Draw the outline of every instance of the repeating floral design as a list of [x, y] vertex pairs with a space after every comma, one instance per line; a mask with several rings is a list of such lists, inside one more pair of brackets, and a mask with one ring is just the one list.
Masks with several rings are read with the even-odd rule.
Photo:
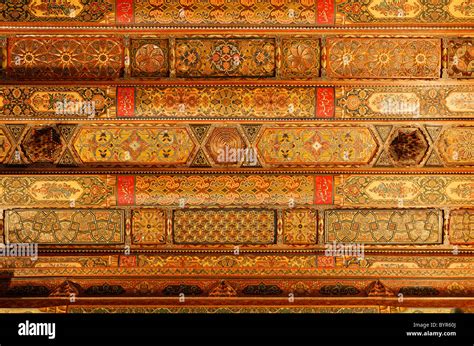
[[[392, 167], [417, 166], [427, 170], [431, 167], [466, 166], [473, 165], [474, 160], [471, 148], [472, 140], [471, 127], [455, 122], [450, 126], [432, 125], [424, 123], [412, 128], [403, 123], [395, 127], [372, 122], [359, 127], [352, 123], [341, 125], [325, 125], [308, 123], [304, 126], [274, 123], [252, 124], [213, 125], [208, 123], [195, 123], [183, 126], [169, 121], [157, 126], [146, 124], [133, 126], [120, 123], [111, 123], [100, 127], [86, 123], [47, 125], [39, 127], [22, 124], [7, 125], [3, 129], [5, 150], [2, 163], [11, 164], [20, 162], [24, 164], [47, 163], [51, 165], [69, 165], [95, 167], [124, 165], [140, 167], [153, 165], [178, 168], [199, 167], [217, 168], [228, 166], [245, 168], [258, 167], [264, 168], [277, 167]], [[11, 155], [11, 145], [18, 145], [18, 154]]]
[[8, 41], [9, 60], [7, 72], [10, 78], [41, 80], [55, 80], [59, 79], [80, 80], [113, 80], [119, 78], [123, 67], [123, 47], [120, 39], [112, 38], [65, 38], [57, 37], [51, 38], [47, 37], [21, 38], [11, 37]]
[[234, 205], [241, 206], [257, 206], [288, 205], [290, 198], [297, 205], [312, 205], [315, 193], [314, 188], [315, 183], [314, 176], [306, 175], [234, 175], [223, 174], [215, 176], [177, 175], [136, 176], [136, 204], [140, 206], [179, 206], [181, 201], [188, 206], [213, 206], [217, 205], [230, 206]]
[[328, 60], [327, 75], [334, 78], [439, 78], [441, 65], [441, 41], [437, 39], [415, 39], [383, 38], [374, 39], [364, 38], [331, 38], [327, 39]]
[[[151, 124], [133, 125], [119, 122], [98, 126], [85, 123], [30, 126], [23, 124], [10, 124], [3, 128], [5, 150], [2, 163], [9, 164], [20, 163], [26, 165], [38, 163], [61, 166], [66, 165], [97, 167], [125, 165], [129, 167], [162, 166], [182, 169], [193, 167], [219, 168], [224, 167], [259, 168], [284, 167], [370, 167], [417, 166], [426, 170], [432, 167], [465, 166], [474, 164], [471, 146], [472, 139], [471, 128], [455, 121], [451, 126], [432, 125], [424, 123], [412, 128], [403, 123], [395, 127], [372, 122], [359, 126], [354, 123], [335, 125], [308, 123], [304, 126], [274, 123], [260, 124], [212, 124], [199, 122], [181, 126], [173, 121], [164, 121], [159, 127]], [[11, 145], [18, 145], [18, 154], [11, 156]], [[9, 134], [16, 142], [10, 142]]]
[[312, 26], [341, 24], [396, 23], [414, 24], [425, 23], [437, 24], [454, 23], [464, 23], [469, 24], [474, 16], [473, 6], [470, 0], [344, 0], [337, 1], [329, 0], [290, 0], [286, 1], [276, 0], [263, 1], [247, 0], [186, 0], [138, 0], [133, 2], [129, 0], [70, 0], [66, 2], [47, 0], [6, 0], [0, 4], [0, 21], [29, 23], [30, 22], [98, 23], [112, 25], [114, 13], [117, 23], [132, 25], [156, 25], [205, 26], [219, 25], [242, 26]]
[[242, 87], [238, 86], [226, 87], [203, 86], [199, 87], [177, 86], [173, 87], [136, 87], [137, 100], [135, 115], [140, 116], [183, 117], [191, 116], [211, 118], [314, 118], [316, 106], [316, 96], [314, 88], [296, 87], [260, 87], [256, 86]]
[[13, 243], [29, 243], [62, 245], [67, 244], [73, 245], [77, 244], [119, 244], [123, 242], [124, 238], [124, 212], [119, 210], [102, 210], [98, 209], [90, 210], [59, 209], [25, 210], [17, 210], [6, 211], [6, 241]]
[[325, 228], [325, 241], [328, 242], [356, 243], [391, 244], [432, 244], [441, 243], [443, 225], [441, 212], [433, 209], [411, 209], [413, 210], [393, 209], [386, 210], [378, 209], [371, 209], [369, 210], [334, 210], [326, 211], [324, 216]]
[[[304, 37], [290, 38], [285, 36], [268, 38], [217, 38], [209, 37], [189, 38], [179, 37], [172, 46], [168, 39], [161, 38], [135, 37], [130, 40], [130, 56], [123, 57], [124, 38], [104, 37], [100, 38], [55, 36], [17, 37], [8, 37], [8, 61], [6, 75], [12, 79], [49, 80], [59, 78], [71, 80], [82, 79], [114, 80], [122, 77], [125, 61], [131, 65], [131, 77], [196, 78], [243, 78], [314, 79], [320, 76], [320, 49], [318, 37]], [[350, 38], [328, 37], [327, 42], [327, 54], [322, 58], [327, 64], [327, 76], [335, 78], [439, 78], [441, 70], [441, 40], [426, 38]], [[449, 41], [464, 45], [453, 53], [448, 73], [452, 76], [468, 77], [470, 73], [470, 39]], [[277, 64], [276, 51], [281, 51]]]
[[226, 77], [230, 76], [249, 77], [273, 77], [275, 74], [275, 39], [245, 39], [176, 39], [176, 75], [179, 77]]
[[461, 16], [462, 17], [466, 18], [473, 17], [474, 15], [474, 4], [469, 0], [463, 0], [459, 1], [452, 1], [449, 6], [455, 10], [453, 11], [457, 11]]
[[250, 209], [248, 210], [238, 209], [215, 210], [211, 209], [189, 209], [187, 210], [175, 210], [173, 213], [173, 239], [176, 244], [271, 244], [275, 242], [276, 226], [276, 218], [275, 211]]
[[[474, 39], [453, 39], [448, 42], [448, 73], [451, 78], [474, 78]], [[474, 9], [470, 10], [474, 12]]]
[[[127, 169], [126, 175], [92, 175], [88, 173], [61, 175], [3, 175], [0, 180], [0, 208], [6, 209], [4, 240], [41, 243], [55, 247], [81, 245], [88, 255], [43, 255], [35, 262], [20, 258], [0, 258], [0, 266], [20, 279], [9, 288], [11, 294], [61, 296], [71, 291], [90, 296], [174, 296], [183, 293], [211, 299], [247, 296], [248, 302], [262, 303], [250, 297], [279, 296], [286, 299], [289, 292], [302, 296], [372, 296], [374, 283], [388, 292], [421, 295], [465, 296], [471, 292], [473, 258], [467, 256], [415, 256], [408, 250], [446, 251], [450, 244], [472, 244], [471, 209], [458, 210], [474, 205], [474, 183], [469, 174], [400, 174], [373, 173], [349, 174], [348, 166], [372, 167], [382, 150], [395, 161], [421, 165], [423, 155], [439, 154], [448, 165], [468, 164], [472, 161], [470, 128], [407, 121], [401, 126], [386, 123], [386, 137], [374, 131], [384, 118], [442, 118], [471, 116], [474, 91], [468, 84], [436, 86], [424, 82], [397, 88], [377, 82], [367, 86], [330, 86], [331, 78], [440, 78], [441, 39], [366, 38], [362, 39], [262, 35], [230, 38], [214, 31], [218, 35], [196, 35], [161, 38], [154, 36], [68, 36], [21, 36], [8, 38], [8, 78], [43, 80], [104, 80], [125, 83], [116, 89], [99, 86], [47, 87], [8, 85], [0, 87], [0, 115], [7, 117], [51, 117], [57, 100], [95, 101], [97, 116], [121, 116], [120, 122], [40, 125], [8, 124], [0, 129], [0, 156], [13, 156], [9, 143], [19, 149], [28, 161], [55, 163], [61, 152], [103, 170], [110, 164]], [[387, 0], [337, 1], [337, 15], [330, 0], [225, 0], [162, 0], [114, 1], [109, 9], [85, 0], [60, 2], [31, 0], [29, 17], [42, 13], [50, 17], [14, 20], [51, 22], [74, 21], [105, 23], [111, 11], [117, 11], [117, 24], [186, 25], [316, 26], [333, 24], [333, 15], [346, 24], [356, 17], [356, 23], [470, 23], [472, 12], [466, 0]], [[269, 311], [276, 312], [381, 312], [380, 307], [260, 308], [205, 308], [198, 299], [194, 308], [158, 307], [141, 308], [73, 307], [68, 311], [227, 312]], [[217, 149], [229, 143], [234, 148], [258, 148], [261, 168], [226, 172], [215, 164]], [[325, 258], [313, 252], [331, 240], [372, 244], [365, 258]], [[451, 78], [469, 77], [470, 56], [460, 47], [448, 46], [447, 74]], [[286, 120], [330, 118], [378, 118], [365, 124], [342, 121], [338, 124], [285, 124]], [[191, 174], [188, 168], [199, 153], [220, 171], [216, 174]], [[123, 256], [120, 246], [111, 246], [99, 256], [92, 252], [113, 245], [129, 244], [140, 252]], [[127, 117], [181, 118], [184, 125], [173, 119], [157, 125]], [[198, 80], [195, 86], [174, 77], [220, 79], [214, 84]], [[313, 79], [330, 77], [325, 83], [283, 82], [287, 79]], [[243, 244], [247, 251], [236, 257], [230, 250], [233, 244]], [[443, 212], [449, 222], [448, 239], [443, 239]], [[148, 174], [130, 169], [132, 164], [147, 165]], [[395, 255], [383, 252], [401, 246], [408, 252]], [[264, 82], [251, 85], [238, 80], [247, 77]], [[350, 15], [341, 16], [341, 6], [350, 3]], [[270, 169], [275, 166], [290, 167], [291, 174]], [[311, 173], [322, 164], [329, 169], [320, 175]], [[139, 78], [161, 79], [156, 87]], [[103, 9], [87, 20], [80, 15]], [[329, 173], [336, 165], [347, 174]], [[0, 4], [0, 21], [4, 20], [4, 7], [7, 2]], [[469, 47], [469, 39], [451, 39]], [[329, 52], [320, 48], [320, 42], [328, 42]], [[416, 134], [396, 130], [417, 128]], [[167, 168], [173, 165], [183, 169], [178, 173]], [[338, 39], [348, 46], [331, 46]], [[33, 132], [46, 126], [53, 126], [45, 132]], [[274, 119], [270, 124], [253, 118]], [[350, 271], [355, 279], [345, 277]]]
[[138, 0], [135, 4], [135, 24], [196, 25], [309, 25], [315, 25], [317, 17], [317, 3], [322, 1], [310, 0], [292, 0], [288, 1], [272, 0], [266, 1], [244, 0], [231, 0], [227, 1], [215, 0], [209, 0], [199, 1], [195, 0], [183, 1], [173, 0], [169, 1], [157, 0]]
[[[220, 277], [224, 275], [281, 275], [286, 276], [290, 273], [296, 276], [309, 276], [314, 284], [314, 270], [322, 270], [326, 276], [336, 277], [347, 271], [347, 267], [342, 259], [326, 256], [320, 256], [312, 254], [275, 254], [267, 255], [242, 253], [238, 256], [232, 255], [203, 254], [198, 256], [191, 254], [186, 255], [178, 254], [144, 254], [130, 257], [137, 258], [137, 264], [132, 268], [123, 269], [122, 273], [133, 273], [147, 276], [180, 275], [194, 275]], [[434, 278], [461, 278], [469, 281], [472, 276], [467, 269], [472, 268], [473, 260], [465, 255], [445, 257], [433, 256], [392, 255], [386, 254], [373, 255], [367, 251], [365, 260], [360, 263], [353, 263], [350, 269], [355, 274], [371, 277], [393, 277], [400, 285], [400, 270], [404, 270], [407, 275], [415, 278], [411, 285], [418, 285], [419, 281], [425, 279], [434, 285]], [[90, 254], [81, 258], [66, 256], [48, 256], [44, 253], [36, 262], [22, 258], [4, 258], [1, 263], [3, 268], [15, 268], [15, 272], [22, 276], [34, 276], [41, 264], [41, 274], [57, 277], [63, 277], [66, 269], [69, 277], [76, 276], [87, 276], [92, 277], [106, 274], [115, 275], [119, 262], [119, 255], [100, 256]], [[331, 259], [333, 264], [323, 266], [317, 261], [322, 258]], [[302, 279], [298, 278], [294, 284]]]
[[132, 61], [131, 73], [132, 77], [153, 77], [168, 76], [169, 71], [168, 60], [169, 60], [168, 53], [168, 40], [164, 39], [132, 39], [130, 45]]
[[416, 0], [382, 0], [378, 2], [374, 1], [369, 8], [372, 13], [380, 15], [387, 18], [395, 18], [412, 17], [417, 15], [421, 11], [422, 7], [420, 3]]

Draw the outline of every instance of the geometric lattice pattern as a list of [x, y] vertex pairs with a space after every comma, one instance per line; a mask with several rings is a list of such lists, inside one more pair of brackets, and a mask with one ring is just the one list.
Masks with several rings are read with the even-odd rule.
[[275, 240], [275, 212], [268, 210], [195, 210], [192, 209], [188, 210], [175, 210], [173, 216], [173, 223], [174, 227], [173, 232], [174, 242], [181, 244], [224, 244], [228, 243], [233, 244], [272, 244]]
[[325, 221], [326, 241], [330, 242], [334, 241], [339, 242], [355, 242], [385, 244], [420, 244], [441, 243], [442, 237], [442, 215], [440, 211], [432, 210], [382, 210], [372, 209], [370, 210], [333, 210], [325, 212]]
[[6, 212], [6, 241], [13, 243], [31, 243], [60, 245], [71, 244], [119, 244], [123, 242], [124, 236], [124, 211], [98, 210], [44, 210], [15, 210]]

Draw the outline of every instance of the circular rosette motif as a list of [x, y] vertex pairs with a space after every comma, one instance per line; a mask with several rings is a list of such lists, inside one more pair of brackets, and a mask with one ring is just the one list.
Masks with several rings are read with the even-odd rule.
[[367, 67], [371, 74], [383, 77], [390, 77], [391, 73], [390, 65], [399, 63], [397, 60], [400, 53], [400, 48], [394, 49], [392, 42], [388, 40], [378, 40], [367, 49], [368, 55]]
[[15, 69], [15, 74], [20, 76], [22, 78], [28, 77], [36, 79], [41, 76], [42, 72], [40, 67], [45, 67], [49, 65], [48, 59], [49, 55], [46, 47], [40, 40], [22, 39], [11, 40], [10, 57], [10, 62]]
[[209, 138], [206, 144], [206, 149], [216, 164], [237, 164], [243, 156], [241, 151], [245, 148], [246, 144], [236, 128], [228, 127], [220, 127], [214, 129]]
[[119, 75], [119, 72], [122, 67], [122, 57], [123, 53], [119, 42], [110, 40], [92, 40], [86, 48], [84, 53], [84, 57], [89, 66], [91, 66], [90, 72], [95, 74], [98, 79], [108, 79]]
[[52, 44], [49, 51], [52, 60], [51, 65], [57, 66], [61, 68], [63, 75], [67, 78], [73, 78], [80, 74], [82, 66], [80, 62], [83, 54], [83, 50], [80, 42], [74, 40], [68, 39], [63, 40], [52, 40], [51, 42]]
[[244, 58], [239, 50], [237, 46], [231, 43], [224, 43], [215, 47], [211, 55], [210, 59], [212, 67], [218, 71], [228, 74], [236, 71], [240, 67], [243, 62]]
[[154, 44], [145, 44], [137, 50], [135, 56], [135, 60], [137, 68], [142, 72], [149, 73], [153, 73], [157, 72], [161, 70], [165, 62], [165, 55], [162, 49], [158, 46]]
[[310, 70], [314, 69], [318, 64], [318, 53], [315, 48], [310, 45], [303, 42], [298, 42], [291, 45], [288, 50], [287, 60], [289, 68], [292, 72], [302, 75], [306, 74]]
[[406, 45], [405, 50], [408, 53], [404, 55], [401, 54], [401, 64], [405, 67], [407, 75], [419, 76], [434, 75], [438, 73], [440, 62], [441, 64], [440, 57], [436, 54], [433, 53], [436, 52], [437, 48], [435, 44], [429, 41], [425, 42], [410, 42]]

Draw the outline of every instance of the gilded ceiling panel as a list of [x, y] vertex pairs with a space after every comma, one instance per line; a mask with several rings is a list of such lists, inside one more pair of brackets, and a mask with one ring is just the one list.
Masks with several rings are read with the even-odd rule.
[[[0, 3], [0, 242], [38, 245], [37, 258], [0, 255], [0, 268], [11, 275], [0, 287], [0, 312], [19, 302], [40, 312], [452, 312], [451, 303], [469, 311], [474, 293], [473, 251], [474, 237], [474, 128], [470, 123], [474, 113], [473, 60], [473, 6], [470, 0], [265, 0], [93, 0], [7, 0]], [[59, 306], [51, 300], [68, 298], [72, 294], [83, 301]], [[193, 305], [176, 300], [182, 296], [193, 298]], [[113, 298], [115, 306], [106, 306], [106, 297]], [[398, 300], [400, 296], [409, 298], [402, 307]], [[306, 298], [291, 303], [287, 297]]]
[[16, 209], [7, 211], [5, 215], [5, 241], [11, 243], [28, 243], [66, 245], [67, 244], [83, 244], [87, 245], [112, 244], [119, 244], [123, 242], [124, 236], [124, 212], [119, 210], [105, 210], [97, 209], [93, 210], [49, 209], [36, 209], [24, 210]]
[[434, 39], [400, 39], [396, 38], [380, 39], [356, 38], [331, 38], [327, 40], [328, 58], [328, 77], [339, 78], [439, 78], [441, 66], [441, 41]]
[[18, 1], [8, 0], [0, 5], [0, 21], [12, 23], [35, 23], [52, 24], [59, 23], [77, 25], [149, 25], [172, 26], [253, 26], [273, 27], [310, 26], [309, 27], [356, 24], [406, 24], [430, 24], [439, 25], [453, 23], [471, 23], [473, 16], [470, 0], [413, 0], [395, 1], [373, 0], [297, 0], [285, 1], [271, 0], [267, 1], [235, 0], [222, 1], [218, 0], [191, 0], [187, 1], [171, 0], [167, 1], [157, 0], [102, 0], [98, 1], [82, 0], [73, 0], [63, 4], [55, 1], [23, 0]]

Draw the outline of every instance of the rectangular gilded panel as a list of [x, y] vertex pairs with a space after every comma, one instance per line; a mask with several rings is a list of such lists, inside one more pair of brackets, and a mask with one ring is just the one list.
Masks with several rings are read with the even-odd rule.
[[9, 37], [8, 44], [7, 76], [12, 79], [27, 80], [114, 80], [120, 77], [123, 67], [123, 43], [122, 39], [111, 37], [45, 37], [37, 36], [35, 37]]
[[434, 209], [365, 209], [361, 210], [347, 209], [348, 210], [341, 209], [339, 210], [326, 210], [324, 216], [324, 222], [325, 242], [349, 243], [348, 242], [372, 244], [440, 244], [442, 240], [443, 220], [442, 211]]
[[343, 38], [331, 37], [326, 40], [327, 50], [327, 76], [333, 78], [373, 78], [377, 79], [384, 78], [439, 78], [441, 70], [441, 39], [415, 38]]
[[342, 122], [329, 124], [309, 123], [302, 125], [274, 123], [257, 124], [243, 123], [201, 123], [181, 124], [169, 121], [162, 121], [159, 126], [150, 123], [140, 124], [127, 124], [118, 122], [96, 125], [84, 121], [79, 124], [63, 124], [32, 126], [21, 124], [8, 124], [0, 127], [0, 162], [7, 165], [20, 163], [32, 169], [40, 164], [92, 167], [103, 166], [155, 166], [182, 168], [196, 167], [203, 168], [216, 168], [229, 167], [247, 169], [258, 166], [262, 168], [281, 167], [313, 167], [324, 166], [330, 168], [346, 167], [361, 168], [418, 167], [428, 171], [433, 167], [474, 166], [474, 156], [470, 149], [474, 144], [474, 127], [461, 125], [459, 121], [452, 121], [450, 125], [441, 125], [420, 121], [416, 127], [407, 122], [393, 125], [372, 121], [359, 126], [354, 123]]
[[161, 245], [166, 243], [166, 233], [167, 219], [165, 210], [157, 209], [144, 209], [133, 210], [132, 217], [132, 242], [135, 244], [144, 244]]
[[287, 205], [292, 202], [296, 205], [312, 205], [319, 196], [316, 192], [321, 192], [325, 198], [322, 202], [327, 204], [332, 195], [332, 189], [315, 189], [315, 181], [318, 176], [306, 175], [260, 175], [223, 174], [219, 175], [141, 175], [135, 177], [135, 204], [142, 206], [153, 206], [157, 205], [166, 206], [195, 206], [230, 205], [247, 206]]
[[13, 22], [16, 24], [36, 22], [43, 22], [43, 24], [51, 23], [66, 23], [70, 25], [74, 23], [82, 23], [87, 24], [91, 23], [102, 24], [107, 24], [113, 22], [115, 0], [71, 0], [65, 1], [43, 0], [22, 0], [18, 1], [12, 0], [5, 0], [0, 3], [0, 22]]
[[472, 117], [474, 110], [474, 86], [447, 86], [418, 86], [414, 87], [408, 86], [401, 87], [391, 86], [350, 87], [346, 86], [336, 88], [336, 118], [357, 118], [361, 119], [372, 118], [421, 118]]
[[[135, 116], [182, 117], [231, 118], [314, 118], [316, 113], [316, 87], [281, 87], [277, 86], [271, 87], [245, 86], [220, 87], [208, 86], [174, 86], [172, 87], [136, 87]], [[334, 103], [334, 97], [329, 102]]]
[[0, 115], [37, 117], [70, 116], [78, 117], [101, 116], [113, 117], [115, 113], [115, 93], [119, 109], [118, 116], [157, 117], [247, 118], [329, 118], [334, 116], [334, 110], [336, 118], [423, 118], [470, 117], [474, 111], [474, 86], [404, 86], [330, 87], [260, 86], [158, 86], [118, 87], [116, 92], [114, 87], [101, 86], [97, 87], [75, 86], [62, 87], [46, 86], [0, 86]]
[[115, 193], [114, 188], [115, 178], [104, 175], [91, 176], [85, 175], [70, 176], [48, 175], [4, 175], [0, 177], [0, 206], [2, 209], [16, 207], [33, 207], [37, 208], [44, 207], [55, 207], [59, 208], [63, 207], [108, 207], [114, 204], [109, 204]]
[[176, 39], [175, 56], [176, 77], [274, 77], [276, 68], [275, 55], [276, 46], [275, 39], [271, 38], [267, 39], [254, 39], [240, 38], [236, 39], [212, 38], [201, 38], [197, 39]]
[[[447, 44], [448, 54], [448, 73], [449, 77], [454, 78], [474, 78], [474, 39], [470, 38], [466, 38], [462, 39], [453, 39], [449, 40]], [[474, 12], [472, 8], [470, 12]], [[473, 6], [471, 3], [471, 7]]]
[[69, 116], [74, 117], [113, 117], [115, 114], [115, 88], [111, 87], [59, 87], [37, 86], [16, 86], [0, 86], [0, 116], [11, 117], [50, 117], [65, 117]]
[[[334, 23], [334, 0], [300, 0], [276, 1], [245, 1], [237, 0], [217, 1], [213, 0], [184, 2], [177, 0], [160, 1], [146, 0], [139, 0], [134, 2], [134, 17], [127, 15], [117, 21], [128, 24], [133, 23], [140, 24], [163, 25], [223, 25], [240, 26], [244, 25], [259, 26], [287, 26], [296, 25], [303, 26], [326, 25]], [[130, 11], [126, 5], [122, 11], [117, 10], [118, 13]], [[117, 0], [119, 4], [128, 2], [128, 0]]]
[[249, 210], [237, 209], [184, 209], [173, 211], [173, 233], [174, 243], [179, 244], [275, 244], [276, 236], [276, 212], [272, 210], [248, 209]]
[[294, 209], [283, 210], [283, 241], [285, 244], [300, 245], [308, 245], [315, 244], [317, 240], [317, 210], [294, 208]]
[[159, 164], [164, 165], [183, 165], [187, 162], [195, 147], [193, 140], [192, 140], [186, 127], [167, 127], [147, 125], [143, 125], [139, 127], [122, 125], [116, 126], [111, 125], [91, 126], [82, 126], [73, 140], [73, 145], [83, 163], [89, 163], [105, 162], [110, 163], [125, 163], [153, 165]]
[[82, 245], [122, 244], [124, 241], [124, 210], [85, 209], [16, 209], [5, 211], [5, 242], [16, 243], [36, 243], [42, 245]]
[[273, 126], [264, 128], [260, 133], [256, 146], [261, 162], [271, 166], [320, 165], [331, 165], [342, 164], [355, 165], [368, 164], [378, 148], [378, 144], [368, 128], [358, 127], [311, 127]]
[[461, 23], [472, 24], [474, 17], [471, 0], [440, 0], [436, 1], [424, 0], [404, 0], [400, 1], [388, 0], [369, 0], [364, 2], [362, 7], [360, 0], [342, 0], [337, 2], [337, 24], [421, 24], [425, 23], [430, 24], [438, 24]]
[[449, 237], [450, 243], [455, 244], [474, 244], [474, 209], [460, 209], [451, 211], [449, 218]]
[[340, 175], [335, 177], [335, 205], [347, 207], [365, 207], [369, 206], [392, 207], [412, 207], [469, 206], [474, 205], [474, 175], [430, 175], [426, 176], [420, 175]]

